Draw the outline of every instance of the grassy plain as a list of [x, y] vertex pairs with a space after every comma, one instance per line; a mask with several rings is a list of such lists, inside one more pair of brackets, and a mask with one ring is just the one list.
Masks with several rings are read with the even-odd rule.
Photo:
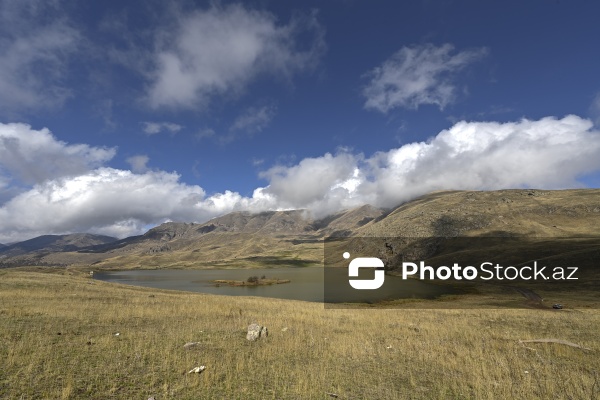
[[[322, 304], [272, 299], [216, 296], [124, 286], [97, 281], [70, 269], [28, 270], [9, 269], [0, 272], [0, 399], [146, 399], [153, 395], [156, 400], [171, 399], [331, 399], [335, 395], [342, 399], [592, 399], [600, 397], [600, 310], [480, 309], [445, 310], [411, 309], [325, 309]], [[270, 333], [267, 338], [252, 343], [245, 339], [247, 325], [254, 322], [267, 326]], [[569, 341], [590, 349], [586, 350], [555, 343], [522, 343], [518, 340], [555, 338]], [[200, 374], [188, 374], [189, 369], [202, 365], [208, 367]], [[183, 344], [194, 341], [201, 345], [185, 351]]]

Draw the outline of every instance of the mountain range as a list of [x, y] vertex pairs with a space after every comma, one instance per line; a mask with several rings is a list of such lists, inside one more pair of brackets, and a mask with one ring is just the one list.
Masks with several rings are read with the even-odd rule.
[[527, 189], [492, 191], [452, 191], [434, 192], [390, 209], [383, 209], [366, 205], [315, 220], [306, 210], [275, 211], [258, 213], [234, 212], [203, 223], [168, 222], [151, 229], [142, 235], [122, 239], [90, 234], [48, 235], [0, 247], [0, 267], [31, 265], [47, 266], [90, 265], [99, 268], [174, 268], [302, 266], [321, 264], [323, 256], [323, 238], [332, 236], [460, 236], [510, 235], [536, 237], [598, 236], [600, 232], [600, 189], [580, 189], [552, 191]]

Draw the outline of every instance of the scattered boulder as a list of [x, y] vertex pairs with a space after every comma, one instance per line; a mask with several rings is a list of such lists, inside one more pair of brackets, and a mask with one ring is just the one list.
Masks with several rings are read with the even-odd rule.
[[255, 323], [252, 324], [248, 326], [248, 330], [246, 338], [250, 341], [254, 341], [262, 337], [267, 337], [268, 335], [268, 329], [265, 327]]
[[192, 369], [188, 372], [188, 374], [195, 373], [199, 374], [199, 373], [203, 372], [206, 368], [206, 366], [199, 366]]

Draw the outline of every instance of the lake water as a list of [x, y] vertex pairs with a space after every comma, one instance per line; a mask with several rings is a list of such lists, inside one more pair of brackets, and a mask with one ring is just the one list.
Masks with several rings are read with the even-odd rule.
[[[320, 302], [324, 302], [324, 269], [316, 267], [302, 268], [251, 269], [175, 270], [139, 270], [104, 272], [94, 272], [94, 278], [104, 281], [146, 287], [233, 296], [255, 296]], [[452, 293], [451, 288], [413, 280], [404, 280], [395, 276], [386, 276], [384, 285], [376, 291], [353, 290], [348, 283], [347, 269], [335, 268], [333, 272], [336, 284], [332, 284], [330, 272], [328, 270], [327, 301], [333, 303], [344, 301], [361, 302], [369, 302], [393, 299], [410, 298], [434, 298], [444, 294]], [[264, 276], [268, 278], [289, 279], [291, 283], [262, 286], [251, 286], [233, 287], [226, 285], [215, 286], [212, 280], [245, 280], [251, 276]]]

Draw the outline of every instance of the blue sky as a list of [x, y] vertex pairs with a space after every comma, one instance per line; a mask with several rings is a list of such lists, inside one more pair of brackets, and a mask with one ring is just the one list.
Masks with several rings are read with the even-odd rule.
[[457, 1], [369, 2], [363, 1], [145, 2], [0, 1], [0, 243], [51, 233], [97, 232], [121, 237], [139, 233], [166, 220], [200, 222], [228, 212], [304, 208], [315, 217], [367, 203], [388, 208], [430, 191], [448, 189], [482, 190], [529, 187], [556, 189], [600, 186], [600, 47], [599, 3], [594, 2], [534, 1], [526, 2]]

